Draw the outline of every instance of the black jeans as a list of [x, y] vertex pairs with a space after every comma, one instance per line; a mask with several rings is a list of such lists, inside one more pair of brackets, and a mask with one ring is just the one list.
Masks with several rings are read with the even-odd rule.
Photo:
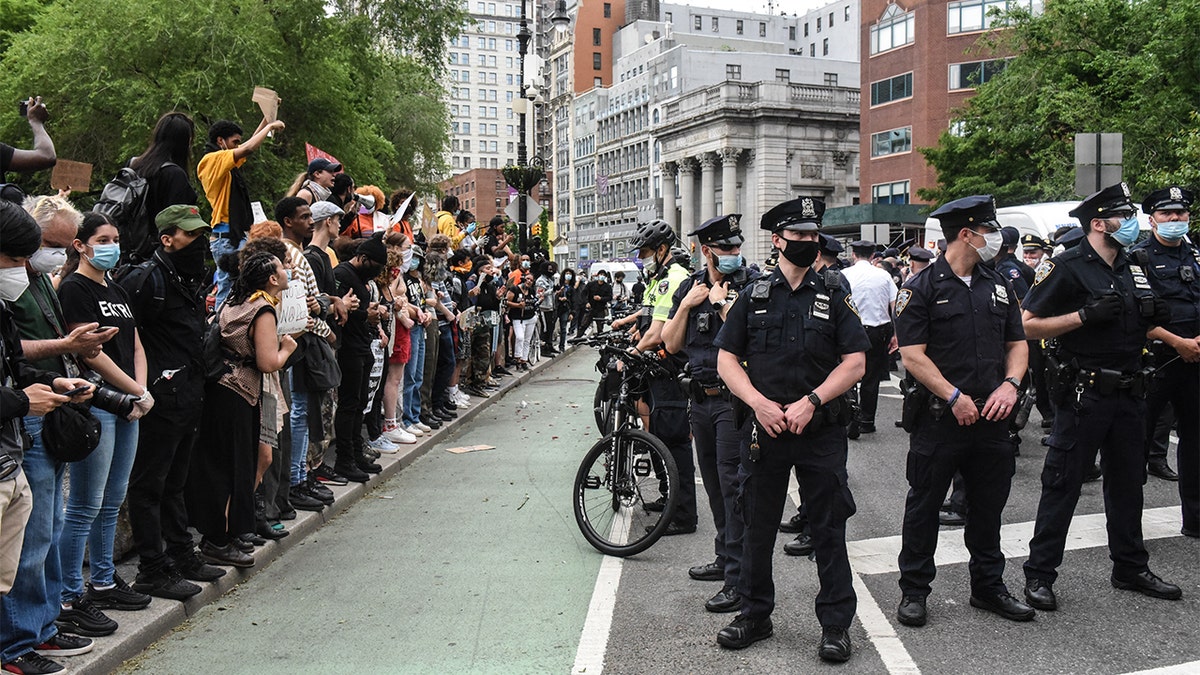
[[338, 390], [338, 404], [334, 418], [334, 427], [336, 439], [336, 465], [352, 466], [361, 454], [363, 445], [362, 432], [365, 407], [368, 395], [369, 373], [374, 358], [368, 353], [361, 355], [353, 353], [349, 350], [344, 349], [338, 352], [338, 360], [342, 373], [342, 380]]
[[888, 345], [893, 335], [893, 328], [891, 322], [880, 326], [865, 327], [871, 345], [866, 353], [866, 369], [859, 386], [860, 395], [861, 423], [869, 425], [874, 425], [878, 401], [879, 390], [881, 378], [886, 377], [888, 370]]
[[188, 515], [184, 499], [184, 490], [188, 479], [192, 450], [196, 440], [201, 407], [197, 405], [194, 410], [175, 410], [155, 408], [140, 420], [138, 450], [131, 473], [127, 495], [129, 516], [134, 547], [140, 558], [140, 571], [149, 575], [160, 569], [170, 558], [192, 553], [193, 537], [188, 531]]

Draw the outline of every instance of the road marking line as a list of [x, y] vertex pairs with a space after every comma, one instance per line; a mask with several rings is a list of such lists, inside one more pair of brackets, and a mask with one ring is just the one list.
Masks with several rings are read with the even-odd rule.
[[1127, 673], [1125, 675], [1192, 675], [1200, 670], [1200, 660], [1176, 665]]
[[[857, 610], [857, 618], [866, 631], [869, 640], [875, 648], [890, 675], [919, 675], [920, 671], [891, 624], [863, 581], [857, 570], [853, 570], [852, 583], [858, 599]], [[795, 507], [800, 508], [799, 488], [793, 472], [789, 472], [789, 496]], [[853, 569], [854, 561], [852, 556], [851, 561]]]
[[[610, 633], [623, 564], [623, 558], [605, 555], [602, 559], [578, 647], [572, 672], [596, 675], [603, 672], [606, 651]], [[626, 542], [631, 521], [631, 515], [628, 509], [623, 509], [621, 517], [614, 521], [612, 527], [617, 541]]]
[[[901, 546], [901, 535], [847, 542], [848, 553], [857, 572], [861, 574], [899, 573], [897, 559]], [[1066, 550], [1072, 550], [1107, 546], [1106, 515], [1100, 513], [1077, 516], [1073, 519], [1067, 538]], [[1173, 506], [1143, 510], [1143, 539], [1147, 540], [1177, 536], [1179, 532], [1179, 506]], [[939, 566], [967, 562], [970, 556], [963, 541], [963, 528], [940, 531], [934, 563]], [[1001, 549], [1006, 557], [1024, 557], [1028, 555], [1028, 543], [1033, 533], [1034, 521], [1004, 525], [1001, 529]]]

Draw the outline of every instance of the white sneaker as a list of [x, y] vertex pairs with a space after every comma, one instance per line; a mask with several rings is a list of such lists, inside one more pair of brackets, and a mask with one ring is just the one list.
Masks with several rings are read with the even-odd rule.
[[411, 444], [416, 442], [416, 436], [399, 427], [394, 428], [394, 429], [384, 432], [382, 437], [394, 444]]
[[416, 437], [424, 436], [425, 432], [420, 429], [417, 425], [410, 425], [409, 427], [402, 429], [407, 433]]
[[393, 454], [397, 452], [400, 447], [386, 437], [386, 435], [382, 435], [379, 437], [369, 442], [370, 446], [381, 453], [388, 454]]
[[469, 396], [465, 394], [460, 394], [454, 398], [454, 402], [458, 407], [462, 408], [469, 407], [471, 403], [471, 400]]
[[432, 428], [425, 424], [418, 421], [412, 425], [421, 431], [427, 433], [431, 432]]

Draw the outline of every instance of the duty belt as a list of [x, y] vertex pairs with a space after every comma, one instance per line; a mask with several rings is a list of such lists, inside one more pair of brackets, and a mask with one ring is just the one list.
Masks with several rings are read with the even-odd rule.
[[1079, 371], [1076, 377], [1076, 388], [1094, 389], [1104, 396], [1119, 390], [1130, 390], [1136, 397], [1145, 394], [1147, 384], [1153, 373], [1153, 369], [1148, 369], [1132, 372], [1126, 372], [1109, 369], [1083, 370]]

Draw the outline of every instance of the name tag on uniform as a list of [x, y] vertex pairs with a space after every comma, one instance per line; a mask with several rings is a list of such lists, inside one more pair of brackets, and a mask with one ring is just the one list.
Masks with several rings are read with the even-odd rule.
[[936, 305], [940, 305], [949, 303], [949, 299], [940, 299], [935, 302]]
[[830, 319], [829, 308], [829, 304], [826, 302], [816, 301], [813, 306], [812, 313], [812, 317], [828, 320]]
[[764, 314], [768, 311], [765, 309], [759, 309], [761, 310], [756, 310], [755, 309], [754, 314], [758, 315], [759, 314]]
[[1134, 282], [1135, 288], [1139, 290], [1151, 290], [1148, 280], [1144, 272], [1139, 265], [1131, 265], [1129, 266]]

